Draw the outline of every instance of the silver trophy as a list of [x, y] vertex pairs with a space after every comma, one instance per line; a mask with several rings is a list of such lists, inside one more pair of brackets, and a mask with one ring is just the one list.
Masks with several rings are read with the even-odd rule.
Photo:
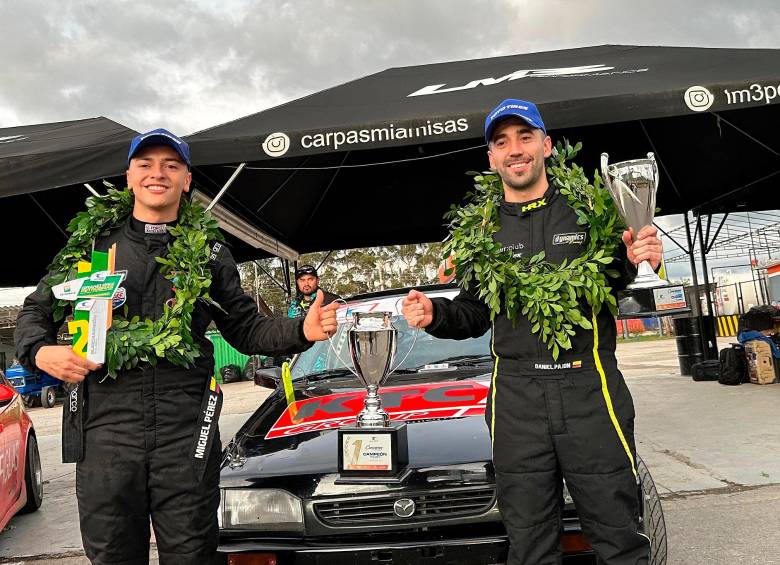
[[[347, 342], [354, 368], [354, 373], [367, 389], [363, 410], [357, 415], [355, 424], [341, 426], [338, 431], [338, 460], [340, 476], [336, 483], [397, 483], [404, 480], [411, 472], [406, 467], [408, 460], [407, 426], [405, 422], [392, 420], [382, 408], [378, 390], [397, 366], [393, 368], [397, 345], [398, 333], [392, 322], [393, 313], [388, 311], [352, 312], [353, 325], [346, 332]], [[411, 351], [411, 348], [399, 365], [403, 364]]]
[[[653, 153], [647, 153], [647, 159], [638, 159], [609, 164], [607, 152], [601, 154], [601, 165], [603, 180], [613, 199], [621, 216], [629, 228], [633, 228], [636, 235], [642, 227], [652, 224], [655, 212], [656, 197], [659, 181], [658, 168]], [[642, 289], [668, 286], [668, 282], [657, 275], [647, 261], [642, 261], [637, 268], [637, 275], [632, 283], [627, 286], [628, 289]]]
[[390, 422], [389, 416], [381, 407], [381, 400], [378, 394], [378, 388], [383, 385], [391, 371], [396, 352], [397, 332], [391, 321], [392, 312], [353, 312], [353, 325], [348, 331], [348, 344], [356, 375], [367, 389], [363, 410], [357, 415], [357, 427], [387, 427]]

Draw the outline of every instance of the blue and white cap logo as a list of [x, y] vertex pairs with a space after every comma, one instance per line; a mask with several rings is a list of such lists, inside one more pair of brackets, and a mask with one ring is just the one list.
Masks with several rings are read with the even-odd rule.
[[507, 99], [502, 102], [487, 115], [485, 122], [485, 139], [487, 143], [490, 143], [494, 129], [500, 120], [509, 117], [519, 117], [532, 127], [541, 130], [546, 134], [546, 129], [540, 113], [535, 105], [531, 102], [515, 99]]

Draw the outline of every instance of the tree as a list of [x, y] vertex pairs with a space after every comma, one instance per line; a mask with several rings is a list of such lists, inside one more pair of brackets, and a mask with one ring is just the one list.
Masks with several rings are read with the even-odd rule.
[[[330, 255], [326, 252], [304, 254], [298, 260], [298, 264], [311, 264], [318, 268], [321, 286], [329, 291], [346, 298], [356, 294], [410, 286], [417, 286], [438, 282], [437, 271], [441, 259], [442, 243], [430, 243], [333, 251]], [[288, 308], [283, 265], [279, 258], [269, 258], [239, 265], [243, 288], [251, 296], [260, 295], [276, 315], [285, 315]]]

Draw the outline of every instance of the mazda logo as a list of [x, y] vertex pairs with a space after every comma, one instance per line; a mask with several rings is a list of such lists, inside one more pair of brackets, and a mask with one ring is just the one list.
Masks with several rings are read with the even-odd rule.
[[395, 514], [399, 517], [404, 518], [408, 518], [412, 516], [416, 510], [416, 506], [414, 501], [407, 498], [396, 500], [393, 506], [393, 510]]

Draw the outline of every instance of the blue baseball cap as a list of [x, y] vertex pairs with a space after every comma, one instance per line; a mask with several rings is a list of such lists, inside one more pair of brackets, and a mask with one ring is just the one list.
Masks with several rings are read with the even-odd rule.
[[489, 144], [495, 127], [500, 121], [508, 117], [518, 117], [522, 119], [532, 127], [541, 130], [546, 136], [546, 129], [540, 113], [534, 103], [517, 99], [506, 99], [496, 106], [487, 116], [485, 122], [485, 141]]
[[166, 145], [171, 147], [176, 151], [188, 168], [191, 168], [191, 164], [189, 148], [188, 144], [177, 136], [162, 127], [154, 130], [141, 134], [133, 138], [131, 142], [127, 160], [128, 167], [131, 160], [140, 149], [152, 145]]

